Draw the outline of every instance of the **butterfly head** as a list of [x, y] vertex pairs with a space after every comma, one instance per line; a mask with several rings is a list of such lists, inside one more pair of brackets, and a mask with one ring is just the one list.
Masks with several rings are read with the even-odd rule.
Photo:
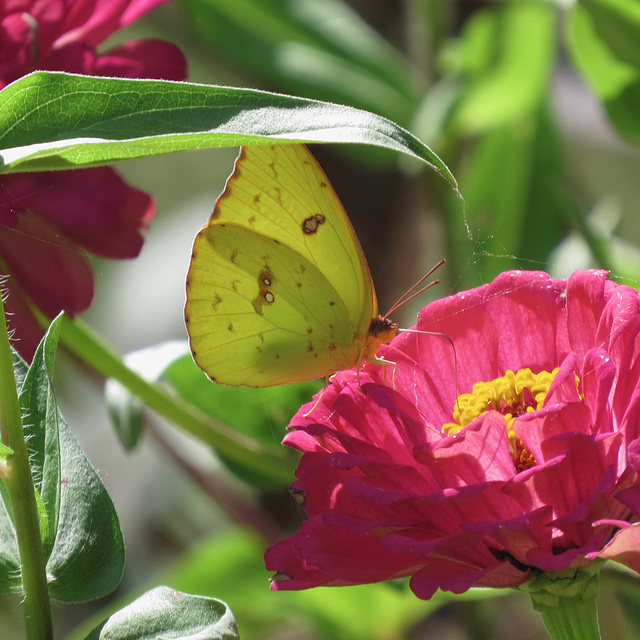
[[367, 349], [368, 353], [366, 359], [373, 357], [380, 344], [385, 343], [389, 343], [395, 336], [398, 330], [398, 324], [392, 321], [387, 317], [379, 315], [371, 321], [368, 336], [368, 342]]

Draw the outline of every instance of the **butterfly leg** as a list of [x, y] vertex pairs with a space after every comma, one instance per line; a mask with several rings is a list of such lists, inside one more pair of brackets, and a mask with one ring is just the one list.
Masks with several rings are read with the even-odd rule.
[[321, 400], [325, 390], [331, 379], [335, 374], [335, 373], [326, 376], [325, 381], [325, 386], [321, 389], [319, 394], [316, 400], [313, 405], [308, 411], [303, 414], [303, 417], [308, 417], [317, 407]]
[[388, 360], [379, 357], [376, 357], [368, 360], [368, 362], [378, 366], [382, 366], [384, 369], [384, 380], [385, 386], [387, 383], [387, 366], [393, 366], [392, 385], [395, 390], [395, 384], [397, 364], [393, 361]]

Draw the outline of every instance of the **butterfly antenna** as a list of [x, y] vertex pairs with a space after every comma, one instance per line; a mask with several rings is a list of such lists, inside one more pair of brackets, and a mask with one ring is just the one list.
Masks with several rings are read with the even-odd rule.
[[439, 283], [439, 279], [434, 280], [418, 290], [422, 283], [426, 280], [440, 267], [445, 264], [446, 259], [443, 259], [435, 265], [396, 301], [386, 313], [384, 317], [388, 317], [400, 307], [421, 294], [431, 287]]

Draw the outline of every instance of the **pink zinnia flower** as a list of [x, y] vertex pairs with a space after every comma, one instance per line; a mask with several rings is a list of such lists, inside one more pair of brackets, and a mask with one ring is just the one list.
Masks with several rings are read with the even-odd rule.
[[[34, 305], [51, 318], [64, 309], [70, 316], [87, 309], [93, 297], [93, 277], [85, 252], [109, 258], [131, 258], [138, 255], [143, 241], [141, 233], [154, 213], [154, 202], [150, 196], [129, 186], [112, 169], [102, 167], [70, 172], [16, 174], [0, 176], [0, 274], [10, 275], [3, 287], [9, 292], [6, 305], [17, 348], [25, 358], [31, 359], [42, 332], [30, 307]], [[55, 70], [96, 75], [181, 80], [186, 77], [186, 62], [180, 50], [172, 44], [158, 40], [130, 41], [99, 54], [95, 48], [112, 33], [166, 0], [0, 0], [0, 88], [35, 69]]]
[[185, 78], [185, 60], [179, 49], [170, 43], [155, 39], [130, 41], [103, 53], [98, 53], [95, 48], [116, 31], [168, 0], [0, 0], [0, 88], [24, 75], [35, 70], [57, 70], [92, 75], [115, 76], [135, 78], [161, 78], [171, 80], [180, 80]]
[[614, 559], [640, 572], [640, 483], [640, 335], [639, 295], [636, 290], [607, 281], [603, 271], [580, 271], [564, 282], [539, 272], [506, 272], [489, 284], [429, 304], [419, 315], [416, 329], [445, 335], [402, 333], [379, 353], [396, 364], [395, 385], [385, 385], [382, 367], [366, 363], [358, 381], [354, 371], [337, 373], [315, 404], [305, 405], [293, 419], [285, 443], [304, 452], [292, 488], [308, 516], [296, 535], [267, 549], [266, 568], [277, 572], [271, 587], [276, 590], [365, 583], [410, 576], [413, 593], [427, 600], [439, 589], [461, 593], [473, 586], [514, 587], [536, 574], [589, 566], [597, 559]]

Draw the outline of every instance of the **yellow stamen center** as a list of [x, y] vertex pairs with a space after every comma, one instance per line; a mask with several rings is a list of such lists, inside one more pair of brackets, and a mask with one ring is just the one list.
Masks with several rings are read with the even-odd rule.
[[513, 420], [519, 416], [541, 408], [552, 381], [558, 371], [558, 367], [552, 371], [542, 371], [536, 374], [527, 368], [516, 371], [507, 370], [504, 376], [485, 382], [476, 382], [471, 393], [458, 395], [453, 413], [454, 422], [444, 423], [442, 430], [449, 435], [454, 433], [466, 426], [483, 413], [490, 411], [498, 411], [505, 417], [510, 449], [517, 471], [521, 471], [537, 464], [533, 456], [515, 435], [512, 426]]

